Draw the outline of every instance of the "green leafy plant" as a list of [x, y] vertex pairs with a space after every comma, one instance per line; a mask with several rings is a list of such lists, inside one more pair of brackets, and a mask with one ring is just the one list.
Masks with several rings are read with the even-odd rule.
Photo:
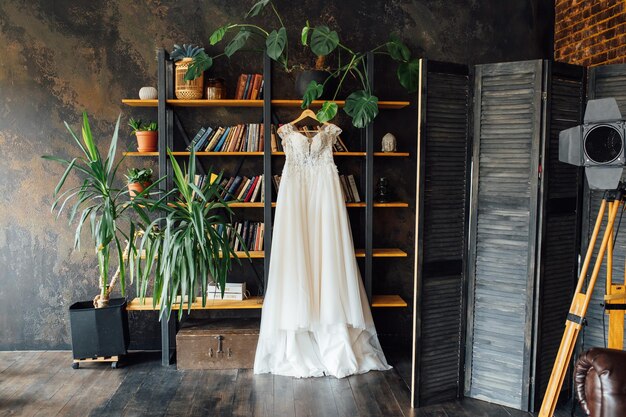
[[183, 44], [182, 46], [175, 44], [173, 49], [170, 55], [170, 59], [175, 62], [181, 60], [185, 58], [194, 58], [200, 54], [204, 53], [204, 48], [195, 45], [189, 44]]
[[[239, 237], [232, 225], [232, 210], [220, 195], [223, 189], [220, 185], [222, 173], [213, 182], [207, 182], [200, 188], [193, 183], [196, 173], [195, 153], [192, 152], [186, 169], [181, 167], [172, 153], [168, 150], [172, 166], [174, 186], [172, 190], [157, 201], [146, 198], [135, 198], [133, 203], [139, 215], [148, 226], [138, 245], [138, 253], [146, 254], [135, 262], [135, 270], [137, 278], [137, 291], [141, 299], [147, 295], [151, 281], [154, 306], [158, 303], [161, 317], [169, 317], [174, 305], [188, 301], [188, 312], [199, 289], [202, 295], [202, 305], [206, 304], [206, 290], [209, 282], [215, 282], [221, 289], [223, 294], [228, 273], [231, 269], [233, 261], [241, 262], [230, 245], [229, 238], [233, 233]], [[150, 222], [149, 213], [159, 211], [159, 217]], [[177, 315], [181, 318], [184, 310], [181, 306]]]
[[[348, 75], [358, 80], [362, 88], [351, 93], [347, 96], [344, 110], [351, 119], [354, 126], [361, 128], [370, 123], [378, 115], [378, 99], [371, 90], [366, 67], [366, 57], [368, 53], [383, 54], [389, 55], [398, 65], [396, 72], [399, 83], [410, 92], [417, 91], [419, 60], [411, 57], [410, 49], [396, 36], [392, 34], [388, 41], [364, 52], [355, 51], [342, 43], [337, 32], [324, 25], [313, 26], [307, 21], [300, 34], [301, 45], [308, 47], [316, 57], [316, 69], [324, 68], [325, 57], [337, 52], [337, 67], [329, 71], [329, 75], [321, 85], [315, 81], [310, 82], [303, 96], [302, 108], [308, 108], [312, 102], [322, 96], [329, 80], [333, 78], [339, 79], [331, 100], [325, 101], [316, 115], [320, 122], [329, 121], [337, 115], [338, 107], [335, 101]], [[188, 81], [194, 79], [212, 66], [213, 60], [224, 55], [230, 57], [245, 46], [249, 39], [260, 38], [265, 42], [265, 53], [274, 60], [282, 64], [287, 71], [293, 69], [288, 64], [288, 36], [281, 17], [271, 0], [256, 1], [245, 18], [257, 16], [269, 5], [278, 22], [279, 27], [270, 31], [253, 24], [227, 24], [214, 31], [210, 38], [210, 44], [215, 45], [223, 40], [229, 32], [237, 32], [224, 49], [224, 53], [216, 55], [212, 58], [195, 57], [185, 76]]]
[[152, 182], [153, 170], [149, 168], [144, 169], [130, 168], [125, 176], [128, 184], [139, 183], [144, 184]]
[[142, 124], [142, 119], [137, 119], [129, 118], [128, 124], [132, 130], [131, 134], [135, 134], [139, 131], [158, 131], [158, 126], [157, 122], [151, 121]]
[[[74, 240], [74, 247], [80, 250], [81, 232], [88, 219], [98, 264], [100, 293], [93, 301], [97, 307], [107, 305], [113, 282], [110, 281], [110, 262], [112, 254], [119, 266], [120, 287], [122, 294], [125, 294], [125, 282], [127, 271], [124, 254], [125, 246], [121, 242], [126, 239], [129, 243], [129, 250], [134, 250], [132, 238], [137, 227], [134, 222], [127, 214], [129, 206], [127, 199], [128, 190], [115, 187], [115, 177], [121, 161], [115, 162], [120, 120], [118, 117], [106, 157], [102, 157], [93, 137], [87, 115], [83, 112], [82, 143], [67, 122], [65, 125], [81, 152], [83, 156], [68, 160], [53, 156], [44, 156], [42, 158], [60, 163], [66, 167], [54, 191], [54, 200], [51, 210], [58, 209], [57, 219], [68, 203], [72, 204], [69, 217], [70, 225], [78, 218]], [[81, 175], [83, 183], [61, 192], [71, 171]]]

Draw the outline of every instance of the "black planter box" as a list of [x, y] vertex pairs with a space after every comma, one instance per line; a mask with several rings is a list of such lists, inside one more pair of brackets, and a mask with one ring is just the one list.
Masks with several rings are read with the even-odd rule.
[[74, 359], [81, 359], [121, 355], [126, 354], [129, 343], [129, 336], [128, 317], [125, 297], [116, 299], [110, 299], [109, 306], [96, 309], [91, 301], [75, 303], [69, 307], [73, 355]]

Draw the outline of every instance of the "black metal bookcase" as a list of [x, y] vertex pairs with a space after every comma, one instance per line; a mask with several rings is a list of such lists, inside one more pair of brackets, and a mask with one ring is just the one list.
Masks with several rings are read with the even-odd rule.
[[[166, 192], [172, 189], [172, 170], [166, 150], [173, 149], [175, 128], [182, 133], [184, 140], [189, 144], [189, 139], [184, 132], [172, 106], [167, 101], [174, 98], [174, 65], [165, 49], [159, 49], [157, 53], [158, 67], [158, 130], [158, 161], [159, 177], [166, 177], [162, 191]], [[268, 276], [272, 233], [272, 170], [271, 133], [271, 122], [273, 113], [272, 102], [272, 60], [264, 54], [263, 63], [263, 76], [264, 82], [263, 105], [264, 135], [266, 139], [264, 145], [263, 166], [265, 201], [263, 209], [263, 217], [265, 225], [264, 246], [265, 250], [264, 261], [264, 275], [263, 280], [265, 284]], [[365, 191], [365, 207], [363, 231], [365, 247], [364, 268], [362, 275], [368, 299], [372, 300], [373, 222], [374, 198], [373, 183], [374, 159], [374, 127], [372, 123], [362, 130], [365, 142], [364, 175], [365, 179], [360, 182]], [[175, 337], [177, 329], [176, 317], [172, 317], [169, 321], [161, 320], [161, 335], [162, 365], [167, 366], [171, 364], [175, 353]], [[370, 81], [373, 85], [374, 67], [374, 56], [371, 52], [367, 56], [367, 70]], [[203, 170], [201, 162], [198, 169]]]

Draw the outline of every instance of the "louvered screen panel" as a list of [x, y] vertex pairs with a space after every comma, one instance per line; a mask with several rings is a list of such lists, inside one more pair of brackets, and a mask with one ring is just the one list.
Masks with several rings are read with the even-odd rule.
[[473, 201], [471, 226], [472, 243], [470, 262], [472, 284], [470, 301], [472, 318], [468, 349], [469, 371], [466, 381], [467, 394], [472, 397], [521, 409], [528, 409], [528, 384], [530, 367], [532, 300], [533, 293], [534, 245], [536, 235], [538, 150], [540, 141], [542, 61], [528, 61], [514, 63], [481, 65], [476, 70], [474, 120], [474, 154]]
[[[558, 139], [560, 131], [580, 124], [582, 119], [582, 109], [585, 96], [585, 68], [555, 63], [549, 66], [551, 75], [548, 83], [549, 135], [546, 153], [547, 166], [544, 171], [547, 176], [544, 206], [544, 225], [541, 246], [540, 286], [538, 306], [539, 312], [537, 337], [536, 397], [534, 403], [538, 409], [545, 392], [562, 337], [566, 318], [577, 279], [577, 261], [580, 224], [579, 201], [581, 193], [582, 170], [575, 166], [563, 163], [558, 160]], [[567, 381], [563, 388], [568, 389], [570, 385]]]
[[[613, 97], [617, 100], [622, 117], [626, 117], [626, 65], [621, 64], [589, 68], [589, 99]], [[605, 347], [605, 325], [608, 329], [608, 317], [603, 321], [604, 315], [602, 305], [606, 282], [606, 263], [604, 263], [597, 280], [595, 289], [587, 313], [587, 320], [588, 324], [583, 331], [584, 349], [596, 346]], [[624, 263], [626, 255], [626, 219], [623, 219], [621, 228], [617, 238], [613, 261], [613, 282], [623, 282], [624, 270]], [[584, 251], [590, 235], [593, 229], [603, 192], [592, 189], [588, 195], [589, 201], [584, 202], [588, 206], [586, 234], [584, 238]], [[626, 181], [626, 175], [622, 175], [622, 181]], [[604, 227], [600, 234], [599, 241], [604, 231]]]
[[423, 148], [424, 155], [423, 164], [424, 185], [422, 198], [423, 204], [423, 234], [422, 239], [423, 257], [420, 266], [421, 341], [418, 371], [418, 396], [420, 406], [457, 398], [459, 391], [464, 321], [463, 300], [464, 278], [464, 255], [466, 251], [466, 221], [468, 186], [468, 153], [469, 77], [466, 67], [428, 61], [425, 65], [426, 72], [425, 129]]

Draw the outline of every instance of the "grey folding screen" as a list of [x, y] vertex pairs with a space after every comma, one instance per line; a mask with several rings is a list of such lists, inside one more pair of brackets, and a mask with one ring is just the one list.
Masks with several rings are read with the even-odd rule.
[[[622, 116], [626, 118], [626, 65], [622, 64], [590, 68], [588, 76], [588, 99], [613, 97], [617, 100]], [[602, 305], [606, 282], [606, 263], [604, 263], [597, 280], [595, 289], [587, 313], [587, 326], [583, 327], [582, 338], [584, 348], [597, 346], [604, 347], [606, 332], [608, 328], [608, 317], [605, 317]], [[585, 253], [590, 234], [593, 229], [603, 192], [596, 190], [591, 191], [585, 188], [583, 235], [583, 254]], [[613, 263], [613, 283], [623, 282], [626, 253], [626, 231], [624, 227], [626, 219], [622, 219], [622, 227], [617, 236], [614, 250]], [[604, 227], [600, 233], [600, 237], [604, 233]], [[622, 180], [626, 180], [626, 176], [623, 175]]]
[[457, 398], [462, 390], [460, 384], [463, 366], [462, 356], [464, 337], [464, 310], [465, 266], [469, 172], [469, 140], [468, 129], [470, 98], [470, 78], [467, 66], [421, 60], [421, 89], [419, 97], [420, 120], [420, 162], [418, 166], [419, 194], [417, 199], [419, 207], [416, 266], [416, 327], [414, 331], [416, 338], [416, 361], [414, 365], [415, 407]]
[[558, 160], [557, 136], [560, 126], [579, 123], [585, 72], [579, 68], [538, 60], [476, 66], [474, 83], [472, 185], [468, 266], [468, 325], [466, 345], [465, 392], [467, 396], [530, 411], [539, 400], [546, 373], [548, 377], [562, 331], [557, 322], [564, 323], [575, 275], [578, 234], [576, 224], [580, 178], [578, 170], [563, 166]]

